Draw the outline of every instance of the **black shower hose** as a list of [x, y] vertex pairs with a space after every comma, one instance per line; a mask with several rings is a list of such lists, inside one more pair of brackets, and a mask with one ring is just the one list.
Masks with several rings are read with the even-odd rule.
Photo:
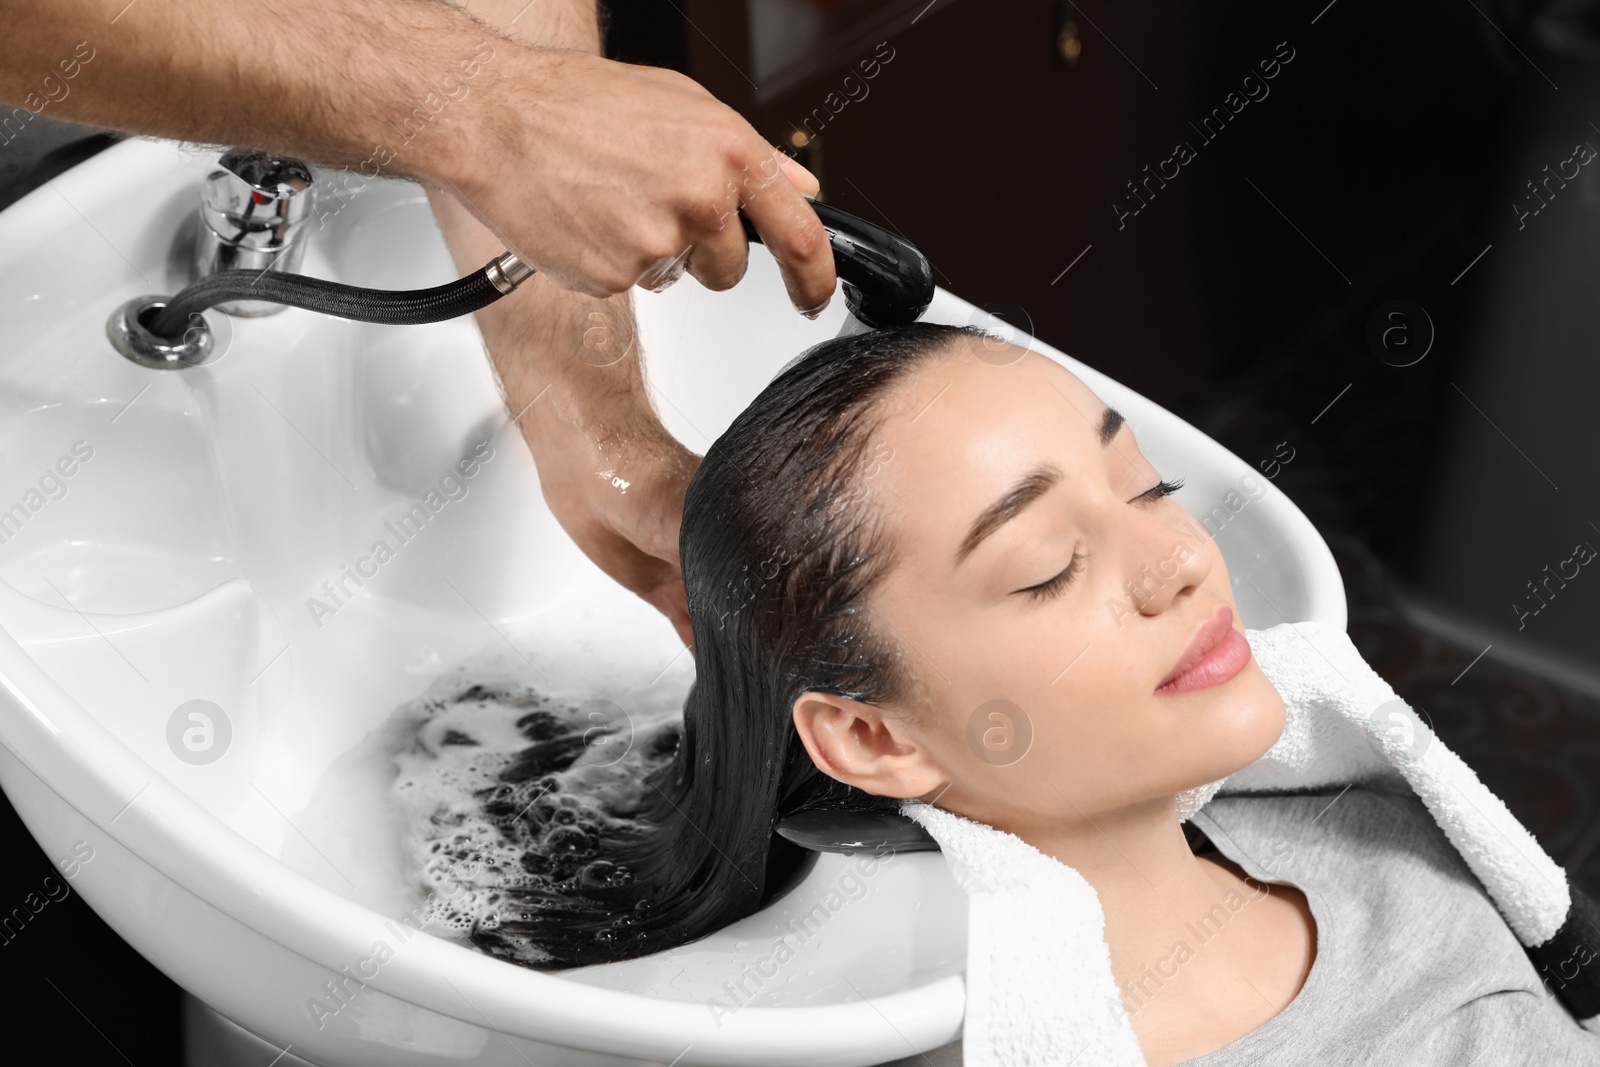
[[385, 290], [365, 288], [287, 272], [234, 269], [216, 272], [186, 287], [162, 307], [149, 309], [141, 317], [141, 324], [157, 337], [174, 343], [182, 340], [193, 316], [217, 304], [238, 300], [261, 300], [324, 313], [351, 320], [381, 324], [412, 325], [436, 322], [478, 311], [505, 294], [490, 281], [490, 268], [499, 257], [483, 268], [447, 284], [417, 290]]
[[[397, 325], [432, 323], [476, 312], [514, 289], [534, 271], [507, 252], [471, 274], [444, 285], [419, 290], [382, 290], [354, 286], [282, 271], [224, 270], [199, 279], [160, 306], [140, 313], [139, 324], [162, 341], [175, 345], [183, 340], [196, 315], [217, 304], [245, 300], [273, 302], [362, 322]], [[932, 268], [924, 255], [906, 239], [820, 201], [808, 200], [826, 230], [849, 310], [863, 325], [873, 328], [916, 321], [929, 306], [935, 290]], [[739, 217], [750, 243], [765, 243], [753, 223], [742, 212]]]

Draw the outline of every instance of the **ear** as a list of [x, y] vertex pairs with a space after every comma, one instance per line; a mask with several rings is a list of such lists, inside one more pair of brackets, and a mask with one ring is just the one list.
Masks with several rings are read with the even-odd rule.
[[797, 699], [792, 710], [793, 722], [803, 744], [817, 768], [834, 779], [876, 795], [901, 798], [919, 797], [945, 787], [950, 779], [925, 746], [912, 739], [902, 726], [874, 706], [827, 693], [806, 692]]

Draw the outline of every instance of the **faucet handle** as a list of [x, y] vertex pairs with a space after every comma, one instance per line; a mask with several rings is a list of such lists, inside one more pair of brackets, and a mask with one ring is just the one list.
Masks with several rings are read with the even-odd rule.
[[256, 191], [286, 199], [310, 188], [315, 180], [307, 164], [298, 160], [257, 150], [235, 148], [219, 158], [219, 165]]

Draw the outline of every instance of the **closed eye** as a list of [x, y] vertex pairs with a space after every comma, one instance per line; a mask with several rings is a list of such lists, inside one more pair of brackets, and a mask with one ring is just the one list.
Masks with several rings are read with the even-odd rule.
[[[1032, 599], [1043, 600], [1058, 595], [1068, 587], [1075, 576], [1082, 570], [1087, 554], [1075, 551], [1071, 560], [1064, 570], [1048, 580], [1013, 592], [1028, 594]], [[1181, 478], [1174, 481], [1162, 480], [1156, 486], [1135, 498], [1136, 502], [1154, 502], [1177, 492], [1184, 484]]]
[[1057, 595], [1064, 590], [1074, 576], [1081, 571], [1085, 554], [1075, 552], [1066, 569], [1044, 582], [1016, 591], [1016, 592], [1029, 594], [1033, 599], [1042, 600]]
[[1153, 501], [1173, 494], [1183, 487], [1184, 480], [1180, 478], [1174, 481], [1162, 480], [1154, 487], [1136, 499], [1143, 501]]

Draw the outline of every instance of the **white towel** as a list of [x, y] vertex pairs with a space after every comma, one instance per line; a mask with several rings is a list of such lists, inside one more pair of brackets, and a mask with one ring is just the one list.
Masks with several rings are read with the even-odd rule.
[[[1567, 876], [1507, 808], [1362, 658], [1344, 630], [1304, 621], [1245, 632], [1255, 658], [1285, 700], [1286, 724], [1280, 739], [1255, 762], [1226, 778], [1178, 795], [1178, 817], [1185, 821], [1215, 795], [1302, 790], [1342, 783], [1410, 785], [1436, 819], [1515, 933], [1538, 965], [1583, 950], [1581, 935], [1595, 916], [1593, 901], [1584, 896], [1576, 909]], [[969, 922], [963, 1054], [964, 1067], [1024, 1067], [1028, 1065], [1146, 1065], [1113, 979], [1099, 898], [1078, 872], [1011, 835], [913, 799], [901, 809], [937, 839], [953, 874], [969, 896]], [[1600, 983], [1591, 967], [1555, 991], [1587, 1029], [1600, 1033]]]

